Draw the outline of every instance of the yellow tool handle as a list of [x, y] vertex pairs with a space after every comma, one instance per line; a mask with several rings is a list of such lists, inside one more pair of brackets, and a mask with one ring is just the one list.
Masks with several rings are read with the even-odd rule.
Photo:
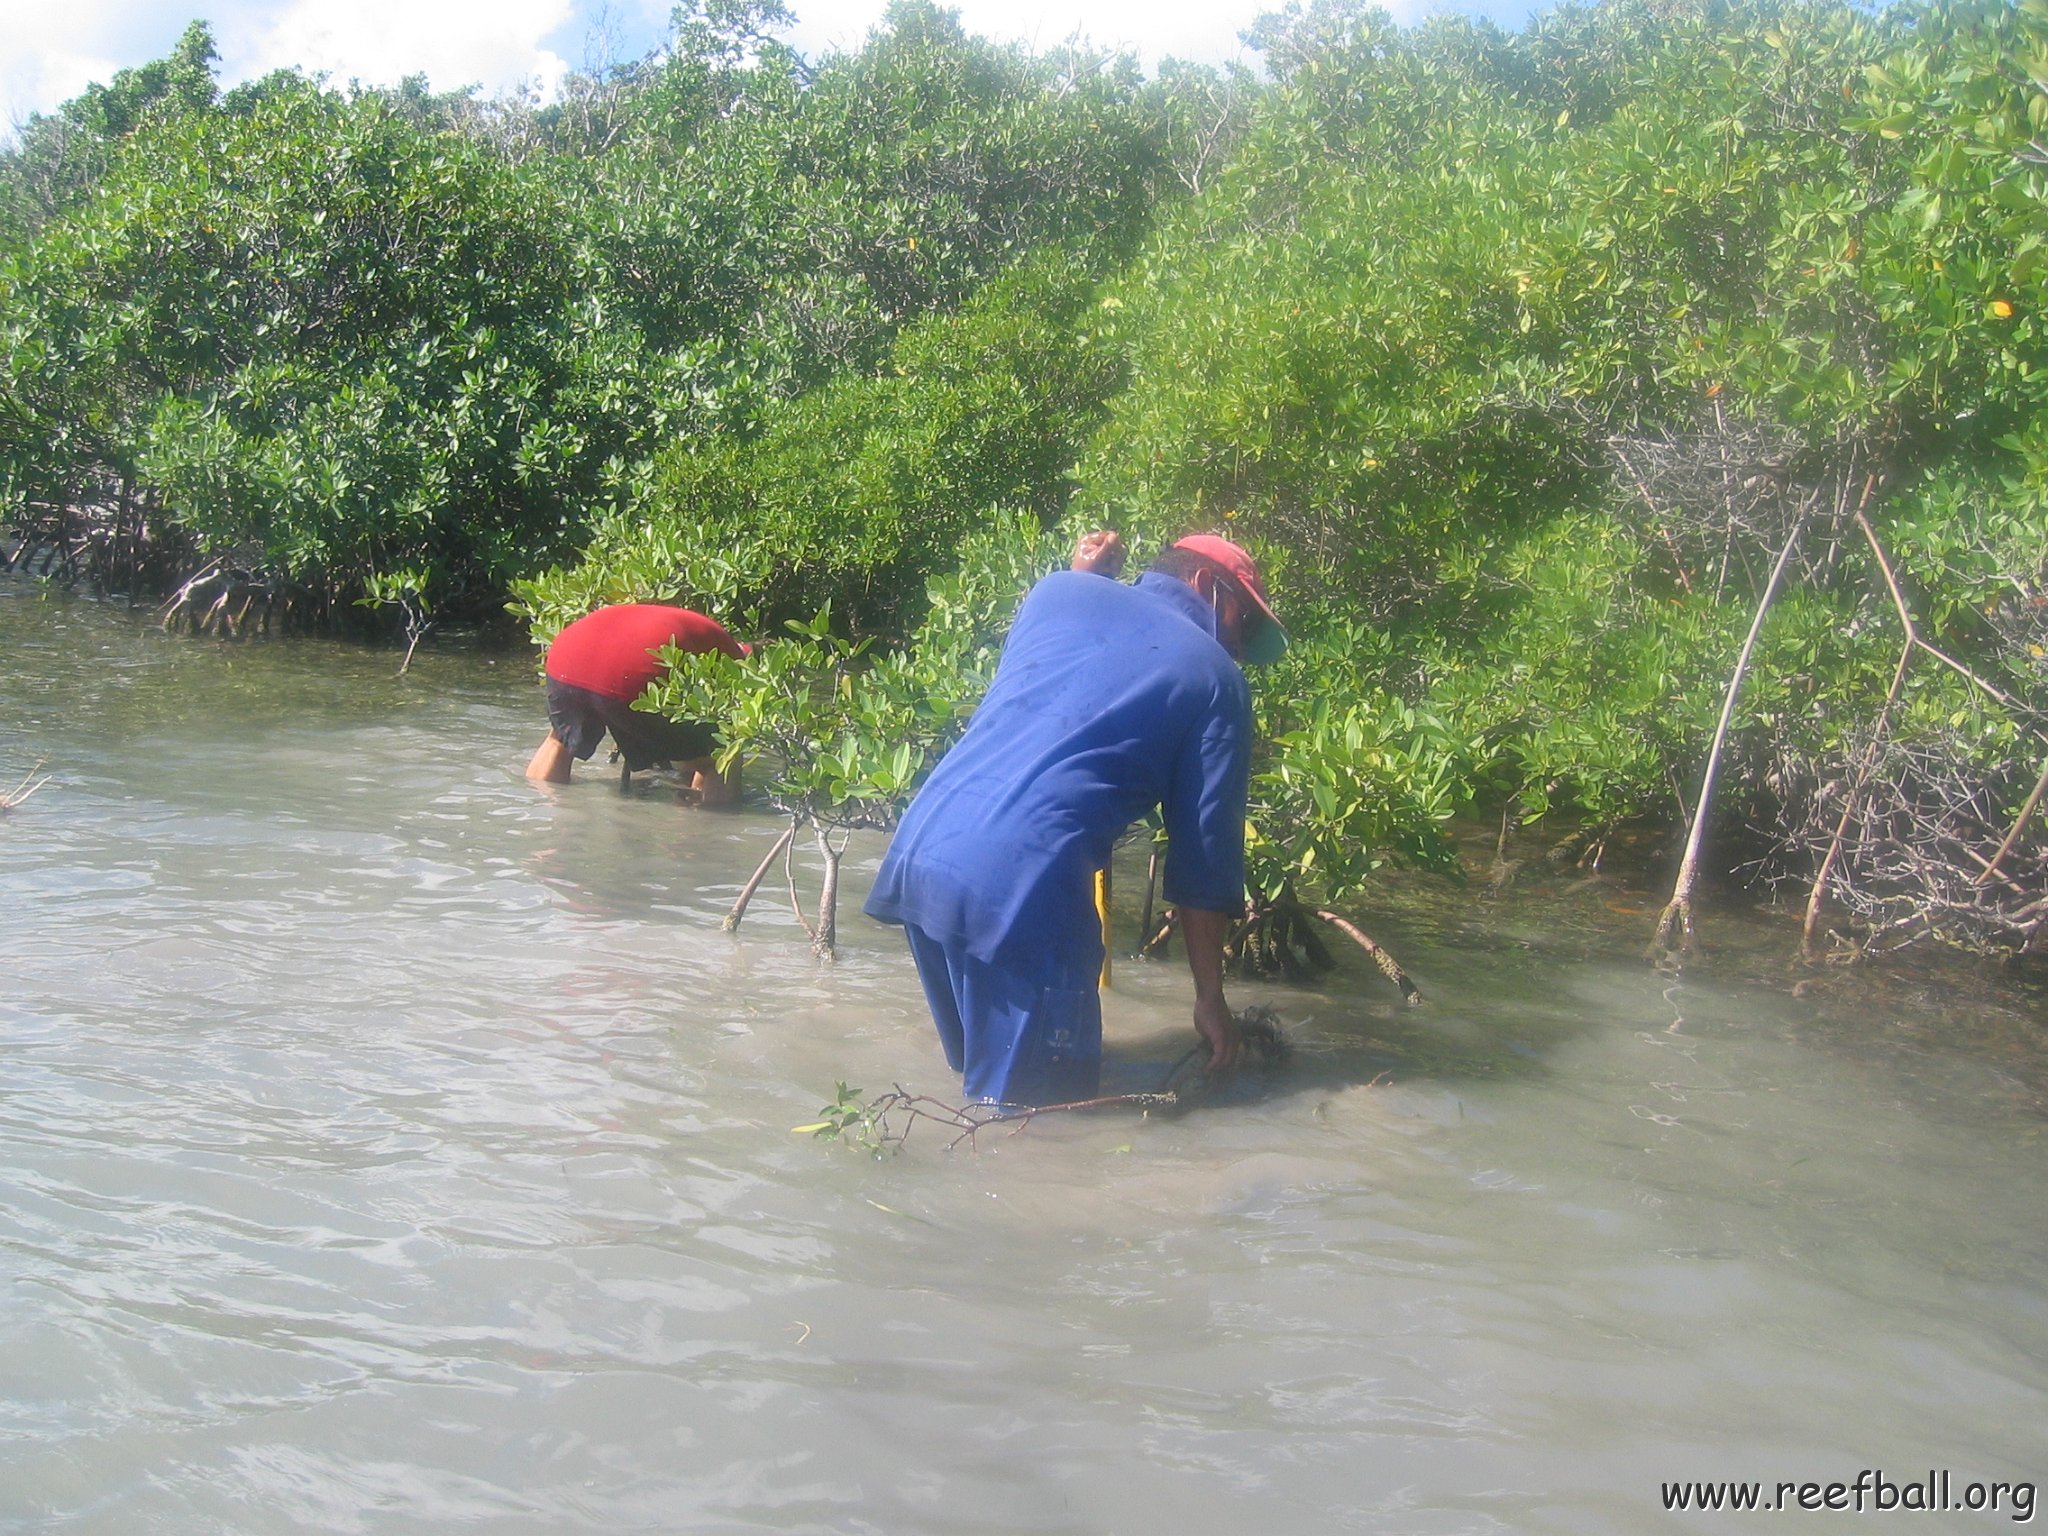
[[1109, 868], [1105, 867], [1095, 872], [1093, 886], [1095, 904], [1100, 924], [1104, 950], [1099, 979], [1099, 987], [1106, 990], [1110, 987], [1112, 978], [1110, 907], [1110, 893], [1111, 885]]

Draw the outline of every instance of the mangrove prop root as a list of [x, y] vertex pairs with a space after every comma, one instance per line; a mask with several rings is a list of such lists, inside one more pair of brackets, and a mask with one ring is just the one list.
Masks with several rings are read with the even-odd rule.
[[1697, 880], [1698, 866], [1720, 762], [1735, 707], [1756, 643], [1785, 571], [1804, 531], [1806, 518], [1795, 518], [1756, 606], [1751, 624], [1730, 676], [1695, 805], [1695, 811], [1672, 895], [1660, 917], [1651, 947], [1652, 956], [1672, 953], [1670, 941], [1674, 932], [1679, 936], [1679, 955], [1690, 951], [1693, 945], [1692, 896]]
[[221, 558], [212, 559], [188, 577], [172, 591], [160, 610], [164, 629], [181, 627], [194, 636], [210, 634], [223, 639], [238, 639], [257, 630], [268, 633], [281, 612], [289, 611], [293, 599], [272, 578], [225, 566]]
[[819, 931], [813, 926], [802, 908], [795, 881], [793, 863], [793, 847], [794, 841], [793, 837], [784, 846], [784, 874], [792, 909], [807, 936], [815, 947], [819, 940]]
[[1307, 926], [1289, 914], [1282, 914], [1281, 925], [1275, 947], [1283, 975], [1292, 983], [1304, 984], [1312, 979], [1310, 966], [1296, 955], [1297, 946], [1306, 953]]
[[1266, 975], [1288, 975], [1288, 962], [1293, 961], [1297, 972], [1301, 965], [1294, 958], [1294, 941], [1286, 907], [1275, 907], [1266, 916], [1266, 936], [1263, 947], [1266, 960]]
[[1999, 873], [2000, 867], [2012, 851], [2048, 789], [2048, 763], [2044, 763], [2043, 770], [2001, 844], [1975, 882], [1981, 885], [1986, 883]]
[[1882, 752], [1892, 713], [1900, 696], [1915, 649], [1913, 622], [1886, 557], [1865, 514], [1881, 480], [1876, 474], [1867, 480], [1855, 515], [1892, 596], [1905, 637], [1889, 688], [1826, 850], [1810, 888], [1802, 925], [1801, 954], [1810, 961], [1815, 955], [1814, 939], [1828, 882], [1860, 799]]
[[1689, 895], [1674, 895], [1660, 914], [1651, 944], [1651, 955], [1681, 955], [1691, 952], [1695, 939], [1691, 900]]
[[1310, 980], [1308, 968], [1296, 953], [1306, 929], [1301, 908], [1291, 897], [1284, 896], [1270, 903], [1255, 902], [1235, 930], [1225, 949], [1225, 960], [1232, 974], [1241, 977], [1261, 977], [1282, 974], [1294, 982]]
[[1178, 924], [1178, 914], [1174, 909], [1168, 908], [1157, 930], [1141, 947], [1140, 953], [1142, 957], [1164, 956], [1169, 950], [1171, 937]]
[[1296, 923], [1296, 930], [1302, 949], [1310, 964], [1319, 971], [1327, 971], [1335, 966], [1335, 958], [1316, 932], [1313, 923], [1302, 921]]
[[[2016, 815], [2002, 813], [1989, 786], [1961, 775], [1941, 753], [1897, 738], [1891, 723], [1912, 660], [1924, 654], [1954, 672], [2004, 710], [2011, 724], [2037, 741], [2048, 741], [2035, 716], [2011, 695], [1929, 642], [1919, 627], [1893, 562], [1860, 504], [1852, 514], [1892, 603], [1902, 644], [1886, 701], [1851, 767], [1808, 893], [1800, 950], [1805, 959], [1861, 959], [1931, 936], [1977, 950], [2027, 951], [2041, 930], [2041, 914], [2027, 899], [2038, 886], [2041, 856], [2024, 841], [2048, 787], [2048, 766], [2042, 769]], [[1856, 939], [1833, 935], [1838, 949], [1823, 957], [1817, 944], [1824, 900], [1840, 905], [1863, 930]]]
[[1224, 945], [1223, 960], [1230, 974], [1244, 976], [1253, 974], [1252, 949], [1254, 936], [1261, 920], [1255, 916], [1240, 922]]
[[[1282, 976], [1296, 985], [1312, 983], [1316, 973], [1333, 969], [1336, 959], [1316, 931], [1320, 921], [1332, 923], [1369, 954], [1384, 975], [1400, 987], [1409, 1004], [1421, 1001], [1420, 991], [1391, 955], [1347, 920], [1334, 913], [1310, 908], [1289, 892], [1268, 901], [1257, 902], [1233, 930], [1223, 952], [1227, 973], [1242, 978]], [[1140, 957], [1153, 958], [1164, 952], [1178, 915], [1169, 907], [1160, 926], [1140, 949]]]
[[190, 621], [194, 633], [198, 633], [198, 621], [195, 610], [197, 595], [208, 581], [221, 569], [221, 561], [215, 558], [186, 580], [165, 603], [162, 610], [164, 628], [169, 629], [181, 619]]
[[1814, 939], [1826, 890], [1852, 820], [1882, 751], [1891, 713], [1899, 697], [1914, 650], [1909, 638], [1903, 647], [1885, 700], [1873, 729], [1870, 743], [1860, 762], [1856, 777], [1845, 796], [1843, 806], [1810, 888], [1802, 925], [1801, 956], [1811, 960], [1815, 954]]
[[1381, 972], [1400, 989], [1407, 1005], [1414, 1006], [1423, 1001], [1421, 991], [1394, 958], [1356, 926], [1339, 914], [1329, 910], [1317, 909], [1314, 915], [1336, 928], [1367, 952]]
[[819, 900], [819, 917], [812, 948], [819, 959], [829, 961], [836, 958], [836, 902], [841, 861], [846, 847], [845, 840], [835, 849], [823, 827], [814, 828], [817, 845], [824, 863], [824, 872]]
[[1838, 948], [1825, 958], [1854, 960], [1882, 955], [1917, 942], [1938, 941], [1989, 954], [2025, 952], [2048, 919], [2048, 843], [2022, 835], [2000, 856], [2002, 837], [2018, 819], [2005, 800], [2003, 787], [1957, 768], [1954, 746], [1945, 742], [1910, 744], [1893, 739], [1861, 798], [1827, 894], [1853, 920], [1854, 935], [1832, 934]]
[[739, 893], [721, 925], [725, 932], [734, 932], [740, 924], [750, 903], [774, 862], [792, 842], [797, 825], [792, 821], [759, 864]]

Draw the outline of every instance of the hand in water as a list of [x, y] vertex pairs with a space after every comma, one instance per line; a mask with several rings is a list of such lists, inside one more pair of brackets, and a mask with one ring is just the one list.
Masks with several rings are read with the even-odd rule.
[[1104, 575], [1113, 579], [1121, 575], [1128, 551], [1116, 530], [1097, 530], [1082, 535], [1078, 541], [1070, 565], [1070, 569]]
[[1210, 1059], [1206, 1069], [1212, 1073], [1223, 1071], [1237, 1064], [1243, 1048], [1243, 1036], [1237, 1021], [1224, 1001], [1219, 997], [1211, 1000], [1198, 999], [1195, 1006], [1193, 1020], [1197, 1032], [1210, 1047]]

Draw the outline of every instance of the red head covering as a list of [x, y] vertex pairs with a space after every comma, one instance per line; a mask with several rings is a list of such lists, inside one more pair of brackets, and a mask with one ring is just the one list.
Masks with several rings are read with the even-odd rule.
[[1245, 641], [1245, 660], [1258, 664], [1270, 663], [1286, 650], [1288, 638], [1273, 609], [1255, 564], [1247, 552], [1234, 542], [1214, 534], [1196, 534], [1181, 539], [1173, 546], [1204, 557], [1222, 568], [1241, 588], [1264, 616], [1266, 623], [1253, 626]]

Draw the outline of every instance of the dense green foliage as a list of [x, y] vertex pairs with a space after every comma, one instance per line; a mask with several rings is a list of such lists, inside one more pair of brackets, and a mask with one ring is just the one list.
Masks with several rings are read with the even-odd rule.
[[[1935, 72], [1933, 29], [1844, 10], [1775, 8], [1663, 18], [1615, 11], [1540, 21], [1518, 49], [1458, 22], [1397, 36], [1365, 17], [1293, 70], [1217, 191], [1175, 211], [1124, 298], [1135, 376], [1083, 470], [1088, 501], [1167, 532], [1197, 508], [1284, 552], [1283, 583], [1338, 617], [1366, 616], [1389, 640], [1349, 683], [1437, 702], [1484, 762], [1538, 809], [1554, 795], [1611, 815], [1659, 798], [1696, 752], [1768, 549], [1744, 548], [1750, 568], [1730, 586], [1715, 564], [1731, 530], [1715, 484], [1681, 486], [1680, 463], [1768, 457], [1791, 484], [1828, 488], [1871, 471], [1886, 476], [1885, 521], [1904, 530], [1927, 493], [1952, 494], [1960, 467], [2007, 461], [2005, 506], [1964, 508], [1988, 526], [1947, 536], [1983, 544], [1982, 572], [2038, 573], [2040, 498], [2006, 444], [2040, 358], [2025, 280], [2039, 233], [2012, 219], [1994, 236], [1940, 197], [2009, 198], [2014, 164], [1964, 148], [1977, 124], [1903, 112], [1870, 94], [1900, 51]], [[1815, 584], [1845, 629], [1883, 595], [1867, 566]], [[2008, 81], [1993, 90], [2038, 115], [2039, 90]], [[1975, 35], [1987, 70], [2017, 39]], [[1952, 617], [1990, 592], [1948, 597]], [[1978, 22], [2011, 34], [2010, 12]]]
[[[838, 477], [842, 520], [886, 482], [899, 488], [904, 518], [1015, 493], [1042, 502], [1060, 484], [1076, 429], [1111, 383], [1067, 325], [1089, 277], [1113, 267], [1143, 234], [1157, 158], [1134, 78], [1095, 59], [1032, 58], [968, 38], [944, 12], [906, 4], [866, 48], [810, 71], [785, 50], [753, 41], [762, 16], [744, 7], [682, 16], [677, 49], [647, 69], [599, 142], [560, 111], [523, 125], [408, 90], [339, 95], [290, 74], [218, 98], [197, 25], [176, 57], [67, 107], [61, 125], [34, 123], [1, 179], [22, 215], [0, 271], [0, 387], [22, 425], [0, 470], [12, 510], [148, 504], [203, 544], [349, 596], [395, 578], [437, 601], [482, 600], [578, 550], [608, 509], [734, 535], [760, 504], [786, 503], [777, 540], [805, 515], [791, 496], [835, 458], [838, 433], [877, 439], [866, 465]], [[788, 584], [801, 611], [826, 587], [888, 560], [874, 536], [821, 577]], [[981, 320], [949, 318], [986, 283], [1036, 251], [1038, 279], [982, 305]], [[46, 145], [81, 142], [92, 131], [94, 175], [48, 170]], [[883, 422], [908, 409], [924, 444], [892, 459]], [[765, 491], [742, 485], [741, 465], [758, 465]]]
[[1011, 603], [1077, 526], [1118, 525], [1145, 556], [1181, 531], [1222, 528], [1259, 551], [1297, 644], [1256, 689], [1265, 742], [1250, 808], [1259, 899], [1354, 896], [1388, 859], [1448, 868], [1454, 815], [1571, 813], [1594, 829], [1690, 814], [1738, 649], [1786, 553], [1731, 720], [1718, 824], [1771, 875], [1811, 879], [1871, 936], [2025, 947], [2043, 931], [2039, 793], [2048, 709], [2048, 0], [1952, 0], [1878, 12], [1823, 0], [1608, 0], [1541, 13], [1519, 34], [1448, 16], [1410, 29], [1344, 0], [1291, 5], [1254, 28], [1265, 76], [1172, 67], [1147, 84], [1123, 60], [992, 47], [910, 0], [859, 51], [807, 63], [777, 43], [774, 0], [684, 5], [665, 53], [577, 81], [548, 109], [399, 90], [338, 95], [290, 74], [220, 95], [203, 26], [172, 55], [33, 122], [0, 169], [0, 497], [18, 527], [67, 509], [119, 508], [312, 588], [442, 610], [513, 597], [539, 638], [602, 601], [680, 597], [774, 642], [750, 665], [686, 665], [656, 705], [719, 717], [799, 823], [886, 824], [972, 705]]
[[925, 578], [958, 563], [960, 539], [995, 505], [1057, 515], [1064, 497], [1064, 476], [1121, 375], [1115, 359], [1074, 326], [1092, 290], [1086, 269], [1055, 247], [987, 284], [961, 308], [930, 315], [901, 330], [876, 372], [846, 371], [809, 393], [766, 401], [751, 435], [716, 432], [685, 440], [660, 455], [634, 500], [601, 522], [581, 564], [516, 588], [544, 634], [602, 602], [678, 594], [725, 612], [746, 612], [753, 628], [809, 615], [828, 602], [852, 632], [899, 637], [922, 616]]

